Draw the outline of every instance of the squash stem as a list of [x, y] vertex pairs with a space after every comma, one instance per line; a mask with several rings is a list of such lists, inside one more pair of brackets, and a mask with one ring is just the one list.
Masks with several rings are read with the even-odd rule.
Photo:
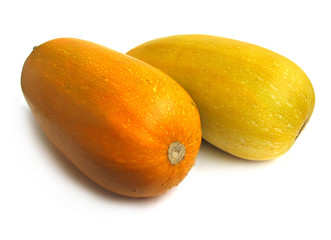
[[185, 157], [186, 148], [185, 147], [183, 144], [177, 141], [175, 141], [169, 145], [168, 152], [168, 159], [172, 165], [176, 165], [182, 161]]

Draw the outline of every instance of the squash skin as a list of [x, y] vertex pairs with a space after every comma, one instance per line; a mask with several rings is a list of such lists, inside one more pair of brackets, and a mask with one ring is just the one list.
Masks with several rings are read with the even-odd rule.
[[[108, 190], [121, 195], [132, 197], [151, 197], [160, 195], [183, 180], [194, 164], [201, 142], [201, 130], [199, 114], [194, 102], [184, 89], [168, 76], [155, 68], [141, 61], [94, 43], [78, 39], [68, 38], [61, 38], [49, 41], [35, 48], [25, 62], [23, 68], [21, 82], [22, 90], [29, 106], [44, 132], [54, 145], [80, 170], [91, 179]], [[178, 141], [184, 145], [186, 149], [184, 160], [175, 165], [171, 164], [167, 156], [168, 147], [173, 141]]]
[[131, 50], [127, 54], [144, 61], [160, 69], [177, 81], [190, 95], [196, 103], [200, 112], [203, 138], [215, 146], [233, 155], [250, 160], [269, 160], [279, 157], [289, 150], [308, 121], [313, 112], [315, 101], [315, 96], [312, 84], [306, 75], [298, 66], [288, 59], [276, 53], [259, 46], [231, 39], [206, 35], [192, 35], [188, 34], [166, 37], [153, 40], [140, 45]]

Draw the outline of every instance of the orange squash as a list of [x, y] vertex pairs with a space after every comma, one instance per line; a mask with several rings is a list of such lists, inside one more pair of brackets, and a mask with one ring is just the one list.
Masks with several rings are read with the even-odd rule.
[[91, 42], [69, 38], [62, 38], [49, 41], [35, 48], [25, 62], [22, 73], [21, 85], [24, 95], [29, 106], [44, 132], [54, 144], [74, 165], [95, 182], [107, 189], [118, 194], [133, 197], [150, 197], [162, 194], [172, 187], [178, 185], [186, 176], [194, 164], [201, 142], [201, 130], [199, 114], [196, 105], [186, 91], [168, 76], [155, 68], [139, 60]]

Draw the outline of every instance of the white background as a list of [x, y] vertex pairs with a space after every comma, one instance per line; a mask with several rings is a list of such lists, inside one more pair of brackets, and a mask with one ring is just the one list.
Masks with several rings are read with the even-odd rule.
[[[193, 1], [148, 1], [144, 0], [130, 1], [35, 1], [24, 1], [3, 1], [0, 5], [1, 42], [0, 65], [1, 72], [0, 105], [1, 114], [0, 201], [0, 239], [6, 240], [75, 239], [194, 239], [277, 239], [331, 239], [331, 163], [330, 150], [331, 120], [330, 113], [331, 93], [330, 74], [331, 38], [329, 34], [331, 26], [331, 8], [326, 0], [307, 1], [278, 0], [274, 1]], [[20, 75], [23, 64], [34, 46], [57, 37], [75, 37], [95, 42], [124, 53], [135, 46], [155, 38], [184, 33], [202, 33], [237, 39], [266, 47], [283, 55], [295, 62], [307, 73], [315, 88], [316, 104], [312, 118], [291, 150], [281, 158], [267, 162], [254, 162], [237, 159], [203, 142], [196, 164], [184, 181], [161, 197], [148, 199], [134, 199], [117, 196], [96, 185], [79, 172], [53, 147], [40, 130], [25, 102], [20, 87]]]

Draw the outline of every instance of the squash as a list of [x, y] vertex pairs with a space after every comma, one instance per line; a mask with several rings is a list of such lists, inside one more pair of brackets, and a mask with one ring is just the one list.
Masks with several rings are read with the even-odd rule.
[[315, 98], [313, 87], [306, 74], [294, 63], [288, 59], [276, 53], [259, 46], [231, 39], [206, 35], [192, 35], [188, 34], [161, 38], [147, 42], [130, 50], [127, 54], [144, 61], [160, 69], [177, 81], [191, 96], [196, 103], [200, 112], [203, 138], [215, 146], [238, 157], [251, 160], [267, 160], [277, 158], [289, 150], [310, 118], [314, 108]]
[[21, 80], [21, 84], [24, 95], [29, 106], [44, 132], [54, 145], [81, 171], [91, 179], [108, 190], [121, 195], [132, 197], [150, 197], [162, 194], [172, 187], [178, 185], [186, 176], [195, 162], [201, 141], [201, 133], [200, 118], [196, 105], [184, 89], [168, 76], [150, 65], [126, 55], [88, 41], [70, 38], [62, 38], [49, 41], [36, 47], [24, 63]]

